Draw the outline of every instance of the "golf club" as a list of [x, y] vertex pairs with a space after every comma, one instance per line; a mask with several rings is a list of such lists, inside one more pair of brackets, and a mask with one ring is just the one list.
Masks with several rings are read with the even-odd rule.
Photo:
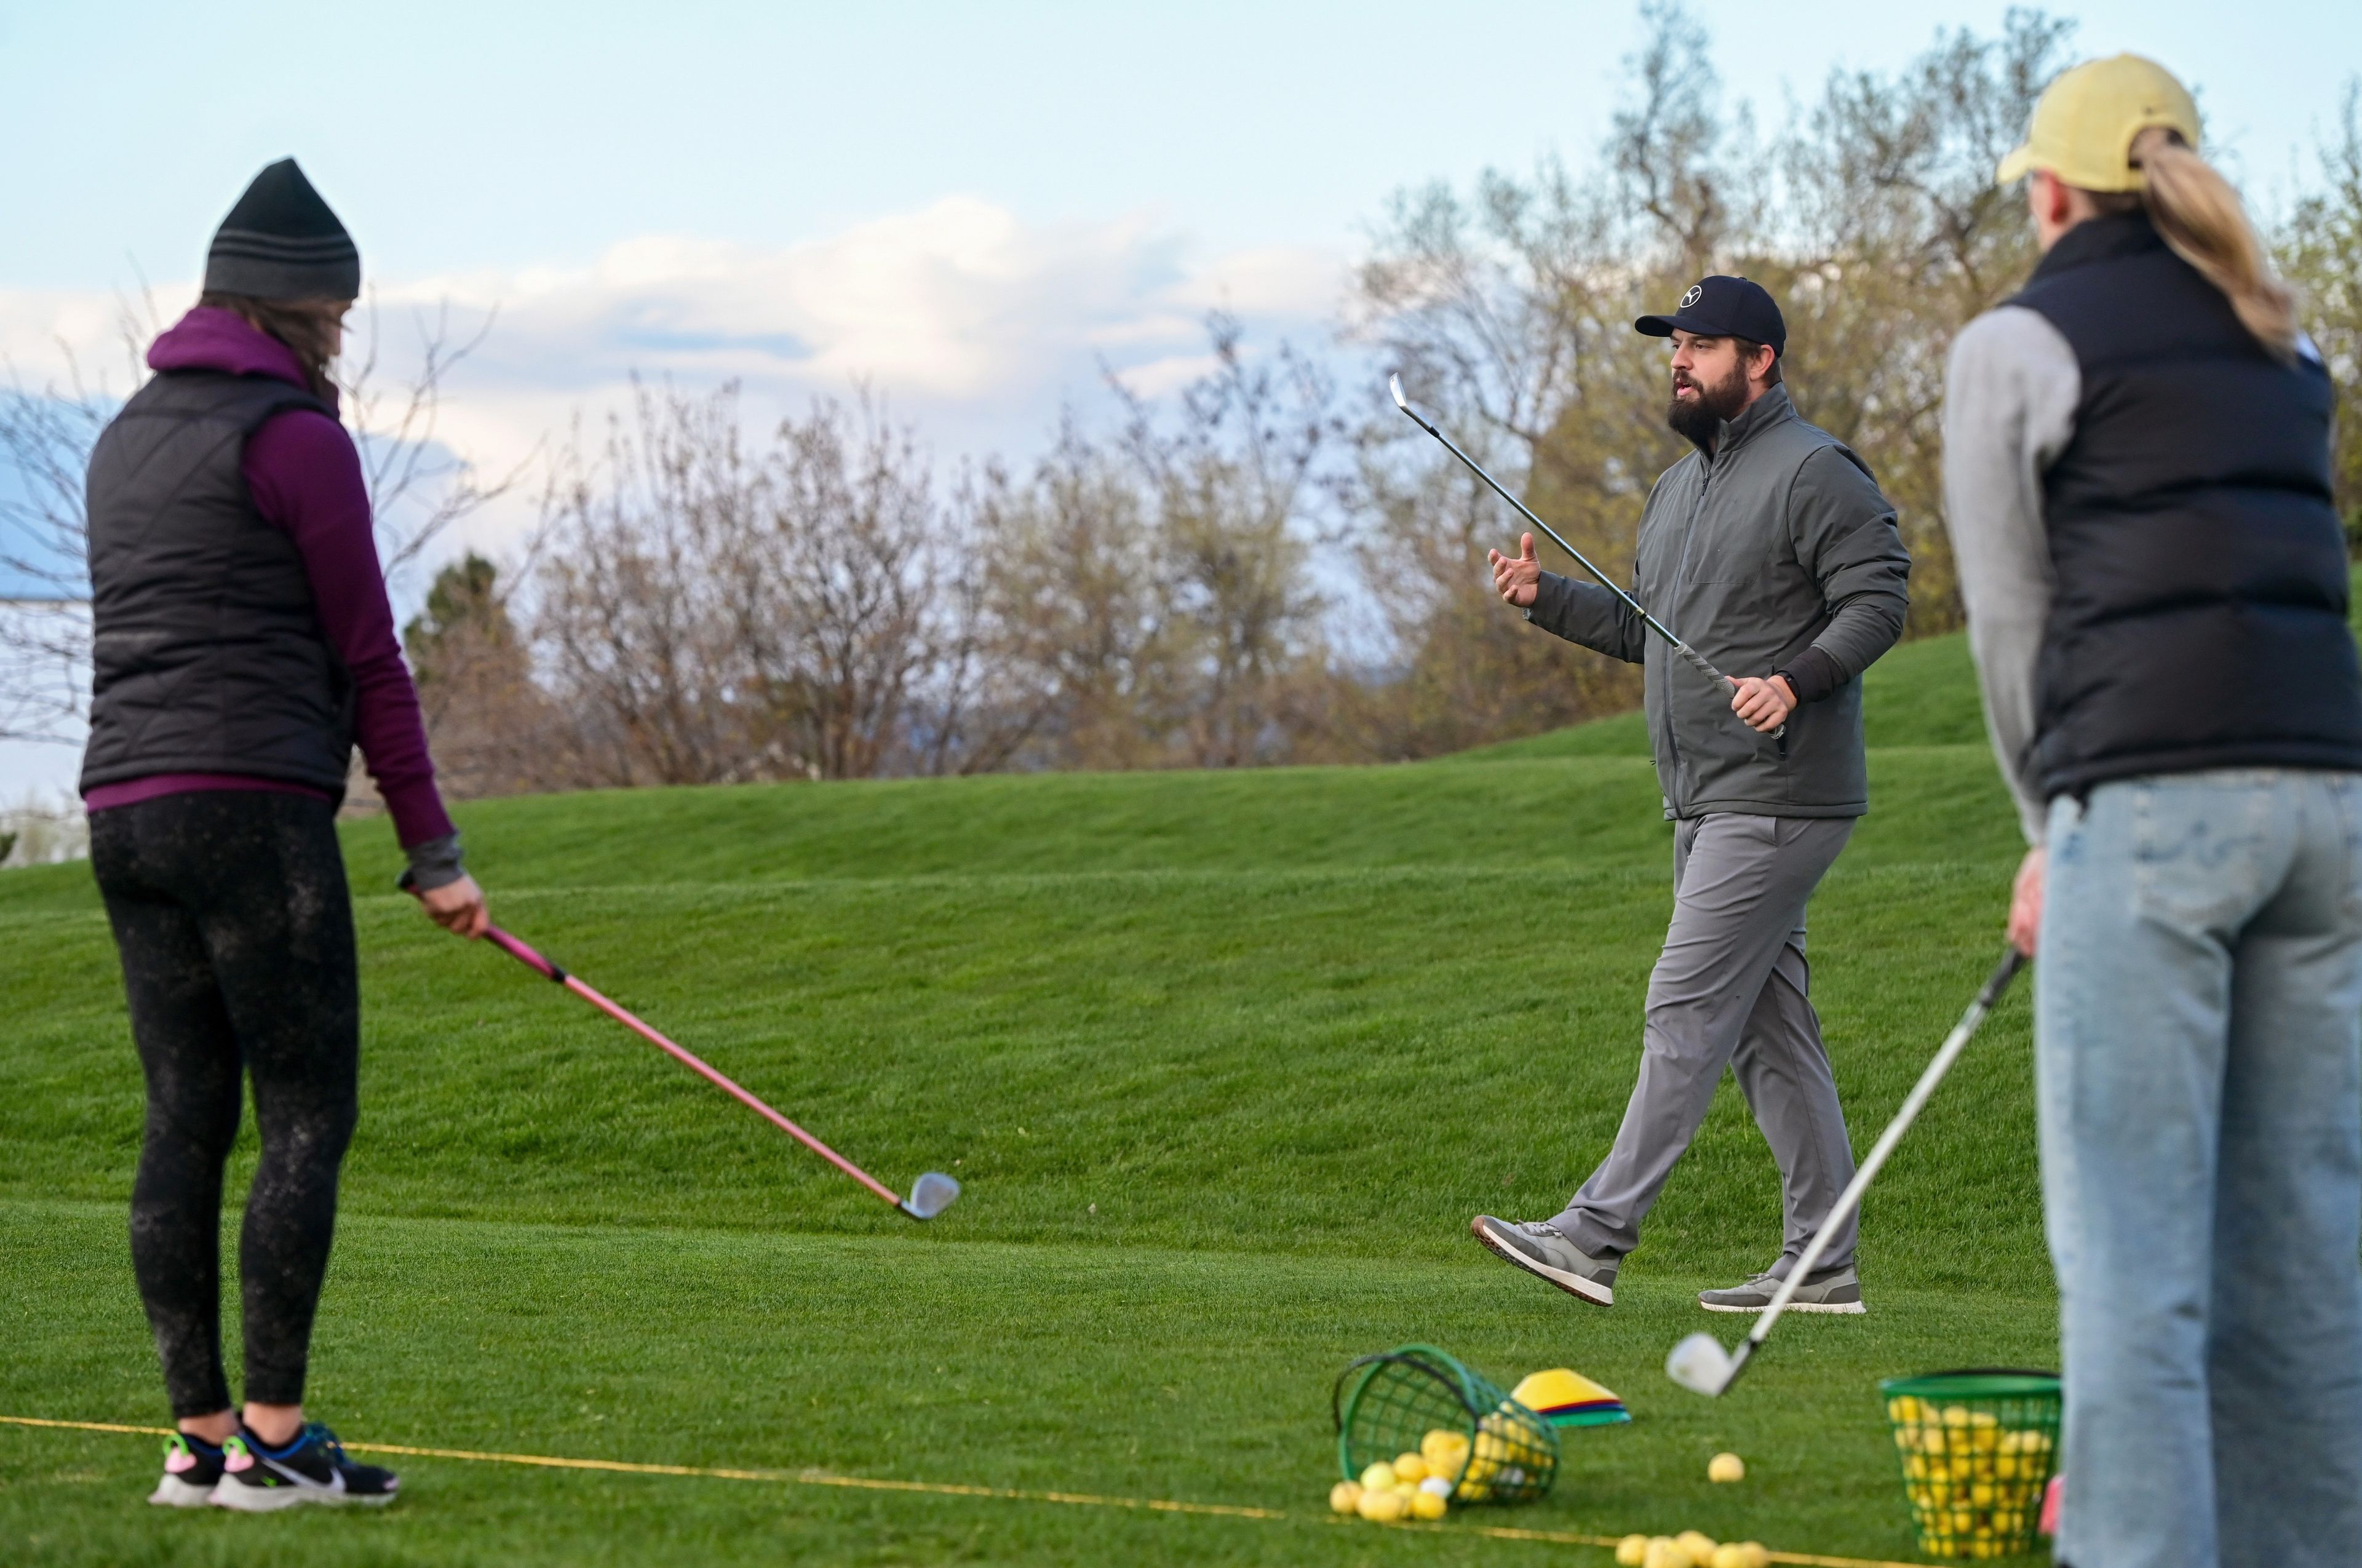
[[1642, 620], [1676, 652], [1710, 680], [1724, 685], [1736, 685], [1701, 655], [1662, 624], [1584, 556], [1494, 479], [1429, 420], [1417, 412], [1407, 399], [1398, 374], [1388, 379], [1394, 403], [1407, 416], [1439, 442], [1491, 489], [1507, 502]]
[[1727, 1352], [1713, 1335], [1701, 1331], [1683, 1338], [1669, 1353], [1665, 1365], [1668, 1377], [1683, 1386], [1711, 1397], [1725, 1393], [1755, 1354], [1847, 1216], [1855, 1210], [1868, 1187], [1991, 1010], [2027, 960], [2013, 947], [1995, 969], [1943, 1043], [1834, 1206], [1813, 1240], [1736, 1352]]
[[900, 1197], [747, 1090], [496, 924], [486, 929], [485, 938], [529, 967], [557, 983], [649, 1041], [779, 1128], [910, 1218], [924, 1221], [939, 1215], [961, 1195], [958, 1182], [943, 1172], [926, 1172], [916, 1180], [908, 1199]]

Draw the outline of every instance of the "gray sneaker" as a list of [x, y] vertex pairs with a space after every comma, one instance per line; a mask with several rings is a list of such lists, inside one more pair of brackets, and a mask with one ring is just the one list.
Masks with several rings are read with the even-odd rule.
[[[1866, 1312], [1858, 1274], [1853, 1265], [1841, 1265], [1809, 1277], [1793, 1297], [1786, 1310], [1794, 1312], [1860, 1315]], [[1733, 1288], [1701, 1292], [1699, 1305], [1710, 1312], [1757, 1313], [1768, 1307], [1782, 1283], [1780, 1277], [1767, 1271]]]
[[1584, 1301], [1603, 1306], [1612, 1305], [1614, 1281], [1619, 1266], [1617, 1259], [1595, 1257], [1582, 1252], [1549, 1221], [1511, 1222], [1481, 1214], [1471, 1222], [1472, 1234], [1485, 1246], [1506, 1262], [1539, 1276]]

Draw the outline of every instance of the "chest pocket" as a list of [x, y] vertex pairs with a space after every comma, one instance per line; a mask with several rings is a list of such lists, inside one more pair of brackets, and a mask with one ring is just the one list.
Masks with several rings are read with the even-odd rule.
[[1747, 484], [1749, 475], [1725, 475], [1710, 480], [1692, 502], [1681, 547], [1683, 582], [1701, 584], [1757, 584], [1797, 570], [1783, 527], [1772, 513], [1778, 510], [1774, 496], [1759, 493], [1760, 486]]

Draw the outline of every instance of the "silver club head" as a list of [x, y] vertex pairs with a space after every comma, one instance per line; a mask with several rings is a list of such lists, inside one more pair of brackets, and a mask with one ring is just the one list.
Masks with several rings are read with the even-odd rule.
[[960, 1197], [961, 1187], [956, 1180], [941, 1172], [927, 1172], [917, 1178], [908, 1198], [900, 1204], [900, 1209], [911, 1218], [922, 1220], [933, 1220]]
[[1713, 1335], [1700, 1331], [1683, 1339], [1668, 1354], [1664, 1368], [1671, 1381], [1708, 1397], [1718, 1397], [1728, 1386], [1738, 1368], [1734, 1359]]
[[1407, 414], [1411, 411], [1397, 373], [1389, 376], [1389, 387], [1394, 401], [1399, 409]]

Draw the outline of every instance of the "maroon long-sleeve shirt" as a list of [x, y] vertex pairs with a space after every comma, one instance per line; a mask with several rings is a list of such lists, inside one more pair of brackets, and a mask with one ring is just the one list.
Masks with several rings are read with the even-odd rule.
[[[349, 672], [354, 686], [356, 738], [403, 846], [412, 850], [449, 837], [455, 832], [437, 791], [414, 686], [403, 659], [375, 544], [368, 493], [355, 445], [337, 421], [310, 409], [276, 414], [248, 439], [241, 468], [259, 516], [288, 534], [301, 555], [323, 631]], [[194, 308], [150, 346], [147, 362], [154, 370], [206, 370], [306, 384], [301, 362], [291, 348], [226, 310]], [[86, 809], [95, 812], [166, 795], [197, 790], [255, 790], [327, 797], [301, 785], [237, 774], [165, 773], [94, 787], [85, 797]]]

